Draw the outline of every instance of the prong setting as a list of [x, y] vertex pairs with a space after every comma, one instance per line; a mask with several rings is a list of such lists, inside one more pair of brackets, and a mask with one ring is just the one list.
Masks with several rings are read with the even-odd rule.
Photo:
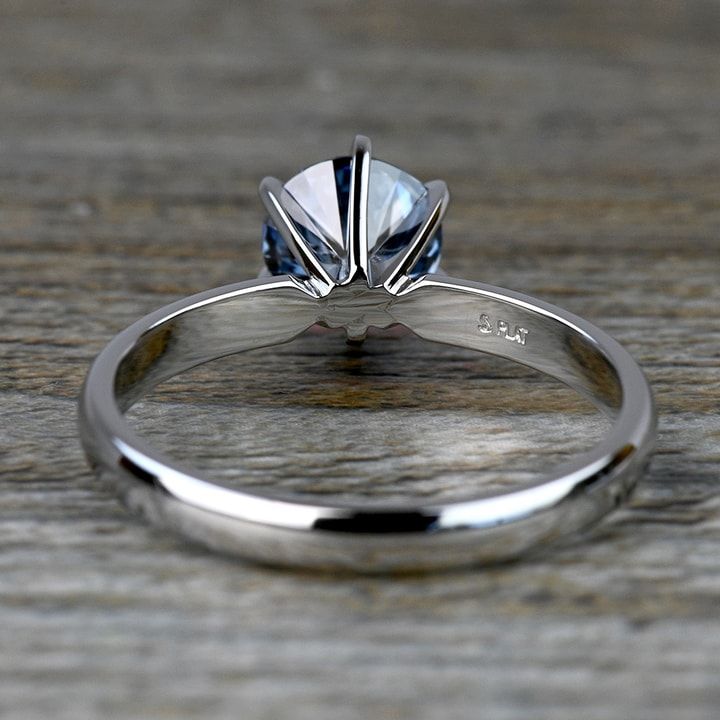
[[348, 275], [344, 285], [358, 280], [364, 280], [372, 287], [368, 259], [368, 208], [371, 156], [371, 143], [368, 137], [357, 135], [352, 146], [347, 228], [348, 254]]
[[259, 194], [271, 220], [285, 241], [290, 250], [306, 272], [312, 284], [319, 290], [321, 295], [326, 295], [336, 284], [334, 280], [328, 273], [316, 257], [312, 249], [298, 230], [295, 224], [281, 200], [283, 188], [281, 181], [272, 177], [266, 177], [261, 182], [259, 188]]
[[438, 179], [425, 185], [398, 168], [371, 157], [371, 140], [359, 134], [355, 139], [350, 156], [320, 162], [306, 169], [283, 184], [275, 178], [265, 178], [260, 185], [260, 195], [269, 215], [263, 230], [263, 251], [269, 271], [275, 275], [287, 274], [303, 284], [315, 295], [325, 297], [336, 287], [361, 285], [397, 295], [422, 276], [437, 271], [441, 245], [441, 223], [450, 197], [446, 184]]
[[419, 227], [409, 244], [392, 259], [385, 268], [379, 281], [386, 290], [392, 294], [397, 294], [410, 280], [409, 273], [428, 247], [440, 226], [449, 202], [449, 193], [446, 183], [440, 180], [435, 180], [426, 184], [428, 196], [428, 203], [429, 213]]

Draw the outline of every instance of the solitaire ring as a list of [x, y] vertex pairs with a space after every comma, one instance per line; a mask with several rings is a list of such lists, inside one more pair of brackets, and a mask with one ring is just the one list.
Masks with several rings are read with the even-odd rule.
[[[589, 322], [541, 300], [482, 283], [453, 278], [439, 271], [442, 220], [450, 197], [444, 181], [423, 183], [392, 165], [371, 158], [370, 140], [358, 135], [349, 156], [314, 164], [285, 183], [266, 177], [259, 189], [268, 216], [263, 229], [263, 252], [267, 268], [260, 277], [195, 294], [151, 313], [114, 337], [89, 369], [80, 400], [80, 431], [86, 453], [98, 476], [111, 482], [126, 505], [152, 522], [214, 549], [269, 564], [371, 572], [445, 569], [508, 559], [592, 524], [626, 499], [649, 462], [657, 428], [652, 393], [638, 365], [618, 343]], [[508, 492], [445, 503], [426, 503], [416, 499], [381, 506], [361, 501], [324, 503], [308, 495], [276, 496], [231, 488], [153, 448], [130, 427], [123, 413], [156, 385], [190, 368], [234, 353], [288, 342], [315, 325], [344, 329], [351, 340], [362, 341], [369, 327], [404, 326], [423, 339], [500, 356], [548, 374], [587, 398], [612, 421], [610, 430], [594, 447], [548, 470], [532, 485]]]

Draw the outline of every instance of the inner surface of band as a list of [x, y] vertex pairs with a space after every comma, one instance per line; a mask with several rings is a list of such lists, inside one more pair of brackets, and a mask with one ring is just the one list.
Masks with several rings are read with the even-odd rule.
[[115, 396], [123, 411], [159, 383], [189, 368], [226, 355], [289, 341], [317, 322], [336, 327], [344, 317], [355, 315], [380, 327], [401, 323], [425, 339], [474, 349], [514, 360], [560, 380], [585, 396], [611, 417], [618, 413], [622, 400], [622, 390], [618, 373], [594, 337], [583, 329], [558, 317], [544, 307], [476, 285], [469, 287], [454, 284], [447, 279], [430, 276], [401, 296], [377, 297], [386, 291], [379, 289], [368, 290], [364, 300], [354, 296], [350, 307], [341, 300], [333, 307], [332, 296], [320, 302], [292, 285], [284, 284], [264, 291], [225, 296], [189, 307], [160, 320], [137, 337], [128, 339], [131, 345], [120, 361], [115, 376]]
[[487, 286], [482, 293], [469, 292], [462, 283], [455, 287], [451, 279], [428, 277], [411, 292], [401, 297], [393, 311], [397, 319], [425, 339], [477, 350], [516, 361], [557, 379], [576, 390], [612, 418], [619, 412], [623, 399], [622, 384], [617, 370], [601, 346], [600, 338], [615, 344], [608, 336], [579, 318], [572, 322], [555, 314], [552, 307], [538, 301], [513, 297], [514, 293]]

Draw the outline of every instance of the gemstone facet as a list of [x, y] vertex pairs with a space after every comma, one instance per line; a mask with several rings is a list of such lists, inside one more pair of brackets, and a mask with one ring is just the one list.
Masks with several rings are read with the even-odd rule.
[[[300, 233], [311, 247], [319, 261], [336, 282], [340, 283], [347, 278], [348, 234], [348, 210], [351, 169], [351, 157], [342, 157], [314, 165], [295, 176], [284, 185], [281, 201]], [[407, 247], [429, 212], [427, 190], [423, 184], [405, 172], [385, 162], [373, 159], [370, 165], [367, 220], [368, 224], [368, 252], [371, 264], [380, 265], [386, 263]], [[305, 280], [308, 275], [292, 254], [277, 228], [268, 218], [263, 227], [263, 253], [267, 267], [273, 275], [290, 274]], [[411, 279], [435, 271], [439, 265], [442, 236], [439, 227], [425, 250], [408, 274]]]

